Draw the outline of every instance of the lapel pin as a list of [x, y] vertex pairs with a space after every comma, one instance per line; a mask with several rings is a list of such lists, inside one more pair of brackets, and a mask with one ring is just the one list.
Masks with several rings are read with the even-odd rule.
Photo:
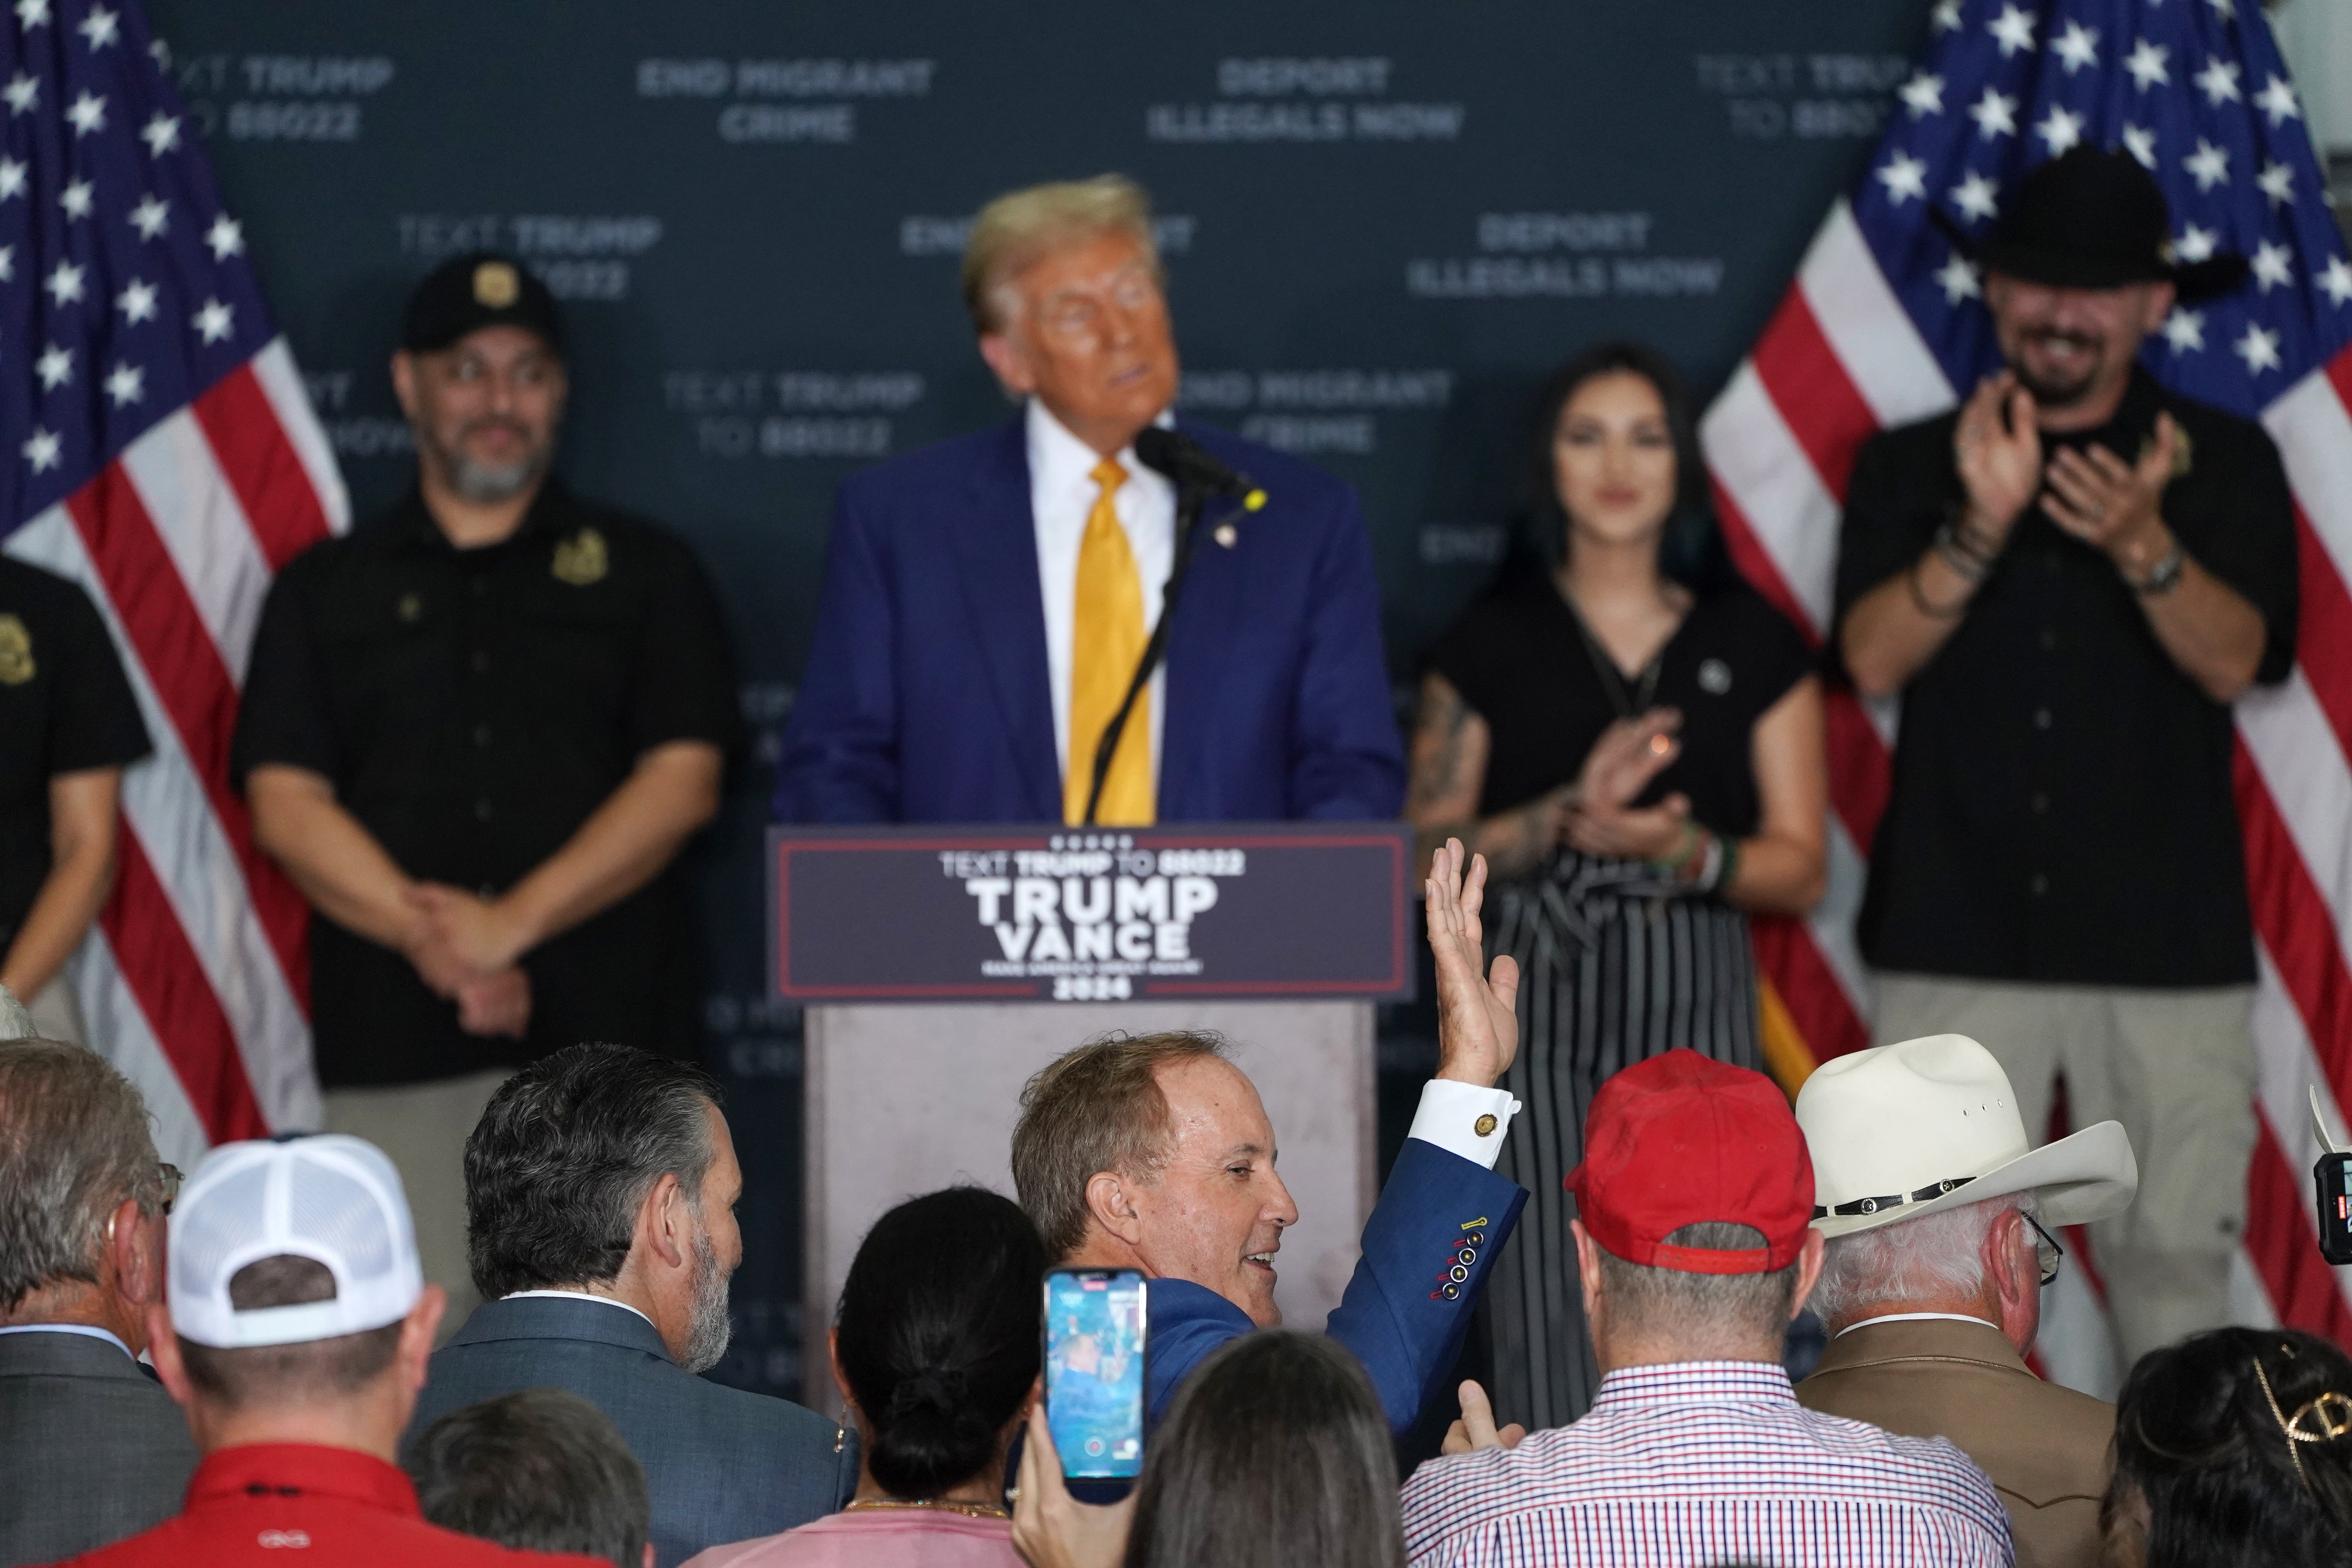
[[1238, 531], [1234, 524], [1227, 522], [1219, 525], [1213, 531], [1213, 537], [1217, 544], [1223, 548], [1230, 549], [1234, 548], [1237, 542]]

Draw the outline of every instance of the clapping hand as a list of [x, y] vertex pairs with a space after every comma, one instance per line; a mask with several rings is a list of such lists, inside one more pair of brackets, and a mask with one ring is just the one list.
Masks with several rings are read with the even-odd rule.
[[1591, 855], [1656, 860], [1669, 858], [1682, 839], [1689, 818], [1688, 798], [1677, 792], [1651, 808], [1633, 808], [1630, 805], [1679, 754], [1680, 711], [1666, 707], [1610, 724], [1591, 750], [1581, 771], [1576, 805], [1565, 816], [1563, 836], [1573, 847]]
[[1996, 552], [2042, 485], [2044, 475], [2035, 400], [2010, 370], [1981, 381], [1964, 406], [1955, 429], [1955, 462], [1969, 499], [1968, 531], [1976, 545]]
[[1433, 855], [1430, 876], [1424, 886], [1428, 933], [1434, 958], [1439, 1020], [1439, 1066], [1435, 1077], [1492, 1088], [1514, 1059], [1518, 1043], [1515, 1006], [1519, 976], [1518, 964], [1509, 954], [1496, 957], [1490, 971], [1484, 971], [1482, 905], [1488, 868], [1483, 856], [1468, 857], [1459, 838], [1449, 838]]
[[2061, 530], [2105, 552], [2128, 570], [2136, 566], [2143, 573], [2167, 552], [2167, 535], [2160, 516], [2160, 495], [2172, 478], [2180, 433], [2169, 415], [2159, 413], [2153, 437], [2137, 463], [2127, 465], [2113, 452], [2099, 447], [2061, 450], [2047, 467], [2048, 488], [2041, 499], [2044, 512]]
[[1491, 1448], [1515, 1449], [1527, 1436], [1526, 1427], [1516, 1423], [1496, 1428], [1489, 1401], [1482, 1386], [1475, 1381], [1464, 1381], [1457, 1391], [1462, 1416], [1450, 1426], [1442, 1446], [1442, 1453], [1451, 1456]]
[[1067, 1490], [1042, 1402], [1031, 1406], [1019, 1472], [1013, 1531], [1013, 1544], [1032, 1568], [1118, 1568], [1122, 1562], [1135, 1506], [1134, 1493], [1116, 1504], [1098, 1506], [1078, 1502]]

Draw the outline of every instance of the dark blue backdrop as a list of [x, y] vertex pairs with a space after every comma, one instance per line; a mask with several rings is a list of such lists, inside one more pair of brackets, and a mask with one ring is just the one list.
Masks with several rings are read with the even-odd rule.
[[[740, 657], [746, 710], [772, 745], [804, 657], [832, 488], [856, 466], [1008, 415], [972, 349], [954, 283], [963, 218], [1003, 188], [1115, 168], [1158, 197], [1191, 412], [1313, 456], [1361, 488], [1385, 588], [1391, 660], [1402, 689], [1417, 653], [1478, 586], [1501, 551], [1528, 397], [1549, 365], [1602, 333], [1651, 338], [1711, 389], [1760, 327], [1828, 204], [1864, 156], [1926, 27], [1926, 0], [1412, 0], [1194, 1], [1180, 7], [929, 0], [854, 7], [709, 0], [656, 7], [616, 0], [406, 0], [397, 6], [294, 0], [152, 0], [161, 33], [364, 518], [397, 496], [412, 462], [384, 370], [399, 300], [433, 260], [482, 244], [518, 252], [571, 301], [574, 397], [561, 467], [577, 488], [681, 529], [718, 579]], [[799, 1389], [799, 1020], [762, 998], [758, 840], [765, 755], [697, 855], [707, 897], [709, 1044], [751, 1178], [731, 1381], [789, 1394]], [[1404, 1102], [1427, 1055], [1425, 1016], [1406, 1009], [1383, 1021], [1388, 1099]]]

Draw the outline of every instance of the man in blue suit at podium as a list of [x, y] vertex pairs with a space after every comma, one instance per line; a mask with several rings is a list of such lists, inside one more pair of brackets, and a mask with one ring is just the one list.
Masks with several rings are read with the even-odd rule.
[[977, 216], [963, 264], [963, 290], [987, 364], [1024, 412], [999, 428], [937, 443], [850, 479], [838, 497], [814, 640], [780, 760], [774, 815], [790, 823], [1085, 821], [1097, 742], [1129, 690], [1179, 556], [1177, 486], [1136, 456], [1138, 435], [1166, 426], [1265, 493], [1262, 510], [1213, 499], [1192, 542], [1161, 668], [1140, 695], [1106, 770], [1096, 822], [1110, 826], [1175, 821], [1392, 818], [1401, 808], [1405, 773], [1389, 694], [1370, 547], [1352, 490], [1308, 464], [1218, 430], [1172, 420], [1178, 364], [1145, 195], [1127, 179], [1106, 176], [1012, 192]]
[[[1299, 1215], [1276, 1169], [1276, 1135], [1248, 1079], [1225, 1059], [1216, 1036], [1177, 1033], [1099, 1040], [1057, 1058], [1025, 1089], [1011, 1160], [1020, 1199], [1060, 1267], [1139, 1269], [1147, 1276], [1148, 1420], [1156, 1426], [1185, 1377], [1221, 1343], [1282, 1320], [1273, 1298], [1281, 1234]], [[1517, 963], [1505, 954], [1482, 976], [1480, 914], [1486, 868], [1453, 839], [1436, 852], [1426, 890], [1440, 1011], [1439, 1065], [1362, 1237], [1360, 1261], [1326, 1331], [1362, 1362], [1393, 1432], [1405, 1432], [1456, 1353], [1493, 1257], [1509, 1236], [1529, 1194], [1492, 1169], [1517, 1101], [1496, 1086], [1517, 1051]]]

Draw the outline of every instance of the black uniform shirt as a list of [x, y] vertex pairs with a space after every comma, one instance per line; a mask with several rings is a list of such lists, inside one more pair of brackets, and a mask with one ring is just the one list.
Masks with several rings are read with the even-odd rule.
[[0, 555], [0, 957], [5, 953], [52, 868], [49, 782], [54, 775], [127, 763], [147, 754], [150, 745], [141, 715], [112, 642], [94, 605], [79, 585], [37, 567]]
[[[1905, 689], [1890, 799], [1877, 832], [1858, 933], [1865, 957], [1884, 970], [1997, 980], [2161, 987], [2249, 984], [2255, 974], [2242, 843], [2231, 789], [2232, 718], [2169, 658], [2109, 556], [2058, 530], [2036, 505], [2022, 517], [1956, 630]], [[2133, 461], [2165, 410], [2188, 437], [2189, 466], [2162, 496], [2163, 520], [2190, 559], [2248, 600], [2264, 619], [2267, 636], [2257, 679], [2275, 684], [2291, 669], [2297, 605], [2295, 535], [2290, 496], [2277, 451], [2258, 426], [2175, 395], [2137, 371], [2115, 419], [2098, 431], [2043, 437], [2044, 451], [2095, 443]], [[1847, 497], [1837, 573], [1836, 616], [1916, 561], [1963, 493], [1952, 448], [1956, 413], [1875, 437], [1859, 454]]]
[[[655, 524], [582, 504], [551, 479], [513, 536], [498, 545], [461, 551], [449, 544], [415, 493], [386, 519], [306, 551], [273, 584], [256, 637], [233, 759], [240, 784], [257, 765], [285, 764], [317, 772], [407, 875], [498, 895], [557, 851], [629, 774], [644, 751], [686, 739], [732, 748], [739, 729], [730, 659], [709, 585], [682, 543]], [[693, 938], [675, 867], [637, 893], [525, 955], [534, 994], [527, 1039], [472, 1037], [457, 1028], [455, 1005], [435, 997], [403, 957], [321, 918], [312, 921], [312, 1020], [321, 1080], [330, 1087], [420, 1081], [526, 1061], [583, 1039], [606, 1039], [682, 1055], [695, 1049]]]
[[[1570, 608], [1548, 572], [1524, 559], [1507, 568], [1495, 591], [1479, 601], [1433, 647], [1429, 660], [1488, 725], [1492, 745], [1477, 814], [1484, 818], [1510, 809], [1578, 778], [1591, 747], [1619, 714]], [[1760, 825], [1761, 805], [1752, 766], [1753, 725], [1813, 668], [1814, 658], [1790, 623], [1748, 585], [1733, 581], [1698, 597], [1663, 649], [1652, 706], [1677, 708], [1683, 715], [1680, 754], [1654, 778], [1634, 804], [1647, 806], [1675, 792], [1686, 794], [1697, 823], [1737, 838], [1752, 835]]]

